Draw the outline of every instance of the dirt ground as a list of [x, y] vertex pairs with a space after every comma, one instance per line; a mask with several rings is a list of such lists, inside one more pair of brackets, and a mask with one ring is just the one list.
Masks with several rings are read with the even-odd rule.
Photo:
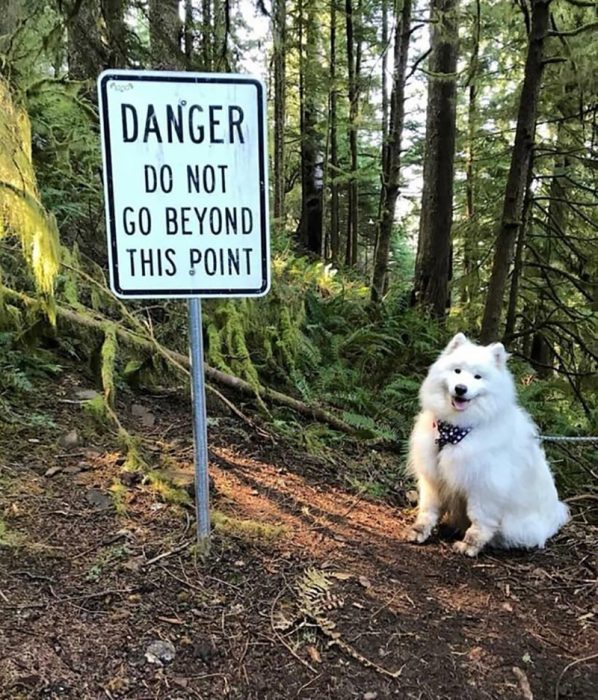
[[[41, 386], [0, 430], [0, 697], [12, 700], [23, 698], [166, 698], [170, 699], [379, 698], [475, 700], [486, 698], [580, 700], [598, 697], [597, 529], [588, 523], [587, 501], [576, 501], [573, 521], [543, 552], [488, 552], [472, 561], [452, 553], [450, 538], [436, 538], [424, 547], [405, 543], [405, 532], [414, 515], [403, 496], [406, 486], [398, 483], [393, 498], [377, 501], [343, 484], [340, 473], [371, 458], [367, 450], [338, 451], [333, 461], [316, 458], [251, 431], [243, 422], [211, 406], [210, 451], [215, 531], [210, 557], [204, 562], [194, 548], [194, 516], [190, 506], [172, 504], [158, 485], [123, 474], [124, 455], [114, 436], [91, 428], [77, 392], [91, 387], [72, 374], [51, 385]], [[144, 436], [145, 451], [168, 465], [172, 479], [190, 474], [192, 455], [188, 401], [173, 397], [141, 396], [119, 409], [128, 428]]]

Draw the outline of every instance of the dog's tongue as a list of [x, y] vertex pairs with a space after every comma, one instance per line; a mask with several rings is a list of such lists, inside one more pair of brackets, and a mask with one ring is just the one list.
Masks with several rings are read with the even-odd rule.
[[459, 411], [463, 411], [466, 407], [468, 403], [468, 400], [456, 397], [454, 397], [452, 401], [452, 404], [455, 409]]

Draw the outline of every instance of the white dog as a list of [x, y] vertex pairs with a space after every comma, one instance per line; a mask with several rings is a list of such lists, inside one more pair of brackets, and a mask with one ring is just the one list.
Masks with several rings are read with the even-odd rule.
[[508, 356], [502, 343], [479, 347], [459, 332], [451, 341], [431, 368], [420, 390], [421, 413], [417, 417], [410, 441], [409, 467], [418, 478], [419, 492], [418, 515], [408, 540], [421, 543], [427, 540], [435, 526], [444, 515], [453, 526], [465, 532], [465, 538], [454, 545], [456, 551], [474, 557], [487, 544], [505, 547], [540, 547], [568, 521], [568, 507], [559, 500], [552, 476], [538, 438], [537, 428], [529, 416], [517, 403], [514, 381], [506, 365]]

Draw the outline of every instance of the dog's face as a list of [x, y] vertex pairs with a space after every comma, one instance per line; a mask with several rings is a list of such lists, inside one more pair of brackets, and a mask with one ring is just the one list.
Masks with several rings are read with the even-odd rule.
[[488, 346], [479, 346], [470, 341], [460, 332], [449, 343], [436, 362], [432, 365], [420, 391], [420, 398], [423, 408], [432, 411], [437, 418], [458, 425], [471, 426], [487, 420], [499, 412], [505, 404], [515, 402], [515, 397], [513, 380], [506, 366], [507, 354], [502, 343], [495, 343]]

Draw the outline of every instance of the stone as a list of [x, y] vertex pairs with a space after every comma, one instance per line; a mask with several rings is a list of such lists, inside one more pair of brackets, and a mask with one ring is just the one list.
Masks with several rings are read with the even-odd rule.
[[93, 506], [101, 508], [107, 508], [112, 506], [112, 500], [110, 496], [99, 489], [95, 488], [91, 488], [86, 495], [87, 501]]
[[173, 661], [176, 655], [176, 651], [174, 646], [171, 641], [155, 640], [148, 645], [145, 654], [148, 663], [152, 664], [161, 665], [169, 663]]
[[72, 449], [80, 445], [80, 437], [78, 432], [75, 428], [66, 434], [61, 437], [59, 441], [60, 446], [65, 449], [68, 450]]

